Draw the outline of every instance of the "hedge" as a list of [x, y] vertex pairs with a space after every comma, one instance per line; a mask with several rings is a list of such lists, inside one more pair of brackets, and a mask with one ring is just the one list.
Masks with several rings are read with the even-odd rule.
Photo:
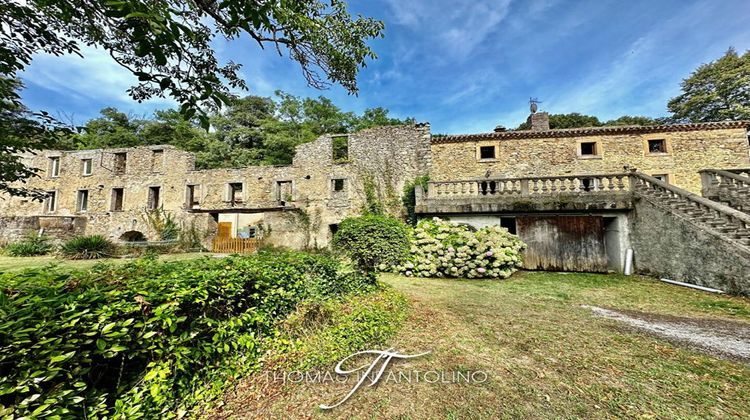
[[273, 334], [275, 322], [290, 313], [301, 300], [338, 295], [363, 287], [364, 280], [353, 274], [341, 274], [339, 262], [327, 256], [292, 252], [264, 252], [250, 256], [163, 263], [147, 259], [117, 267], [101, 265], [89, 272], [66, 273], [48, 269], [0, 275], [0, 417], [11, 416], [112, 417], [116, 418], [171, 417], [185, 414], [193, 404], [219, 392], [227, 381], [258, 366], [260, 337]]

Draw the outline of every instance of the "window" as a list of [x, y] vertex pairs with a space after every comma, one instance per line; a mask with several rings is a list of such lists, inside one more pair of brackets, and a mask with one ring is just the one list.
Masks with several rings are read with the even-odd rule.
[[83, 159], [81, 160], [82, 166], [82, 175], [84, 176], [88, 176], [92, 174], [93, 164], [93, 160], [91, 159]]
[[162, 149], [157, 149], [152, 151], [152, 155], [151, 168], [152, 172], [161, 172], [163, 167], [163, 162], [164, 154]]
[[332, 157], [334, 162], [343, 162], [349, 160], [348, 149], [348, 136], [336, 136], [332, 138]]
[[332, 182], [333, 191], [335, 192], [339, 192], [344, 191], [345, 187], [345, 179], [333, 179]]
[[277, 191], [276, 200], [283, 203], [293, 201], [292, 181], [277, 181]]
[[663, 139], [656, 139], [654, 140], [648, 140], [648, 153], [655, 154], [663, 153], [667, 153], [666, 145], [666, 141]]
[[49, 171], [50, 177], [58, 177], [60, 172], [60, 157], [52, 157], [50, 158], [49, 159]]
[[88, 207], [88, 203], [89, 191], [87, 190], [79, 190], [77, 194], [77, 211], [79, 212], [83, 212], [87, 211]]
[[198, 198], [197, 193], [200, 187], [199, 185], [187, 185], [186, 190], [186, 206], [189, 210], [195, 208], [199, 206], [200, 202]]
[[484, 160], [487, 159], [495, 159], [496, 157], [495, 147], [493, 146], [481, 146], [480, 149], [480, 159]]
[[114, 174], [126, 174], [127, 158], [127, 153], [122, 153], [115, 153], [114, 158], [115, 158], [114, 163]]
[[510, 234], [517, 234], [516, 222], [516, 218], [514, 217], [501, 217], [500, 222], [500, 226], [507, 229]]
[[111, 205], [111, 211], [123, 211], [124, 193], [124, 188], [112, 188]]
[[148, 210], [154, 210], [160, 207], [160, 187], [156, 186], [152, 186], [154, 187], [149, 187], [148, 206]]
[[580, 155], [583, 156], [596, 156], [598, 155], [597, 144], [596, 142], [582, 142], [580, 145]]
[[669, 175], [667, 174], [654, 174], [653, 177], [663, 182], [668, 183], [669, 183]]
[[339, 229], [339, 224], [329, 224], [329, 230], [330, 238], [333, 238], [338, 231]]
[[46, 196], [44, 205], [45, 207], [45, 212], [51, 213], [56, 211], [57, 202], [56, 197], [57, 199], [57, 195], [56, 191], [48, 191]]
[[229, 202], [233, 205], [237, 203], [243, 203], [243, 183], [229, 183], [228, 186]]

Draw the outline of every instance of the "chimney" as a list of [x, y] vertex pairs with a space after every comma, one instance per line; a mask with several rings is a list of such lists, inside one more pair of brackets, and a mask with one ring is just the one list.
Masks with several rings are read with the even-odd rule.
[[500, 125], [499, 125], [494, 128], [494, 132], [498, 133], [503, 132], [505, 132], [507, 130], [504, 126]]
[[546, 112], [541, 112], [537, 113], [532, 111], [532, 114], [528, 117], [527, 122], [529, 126], [531, 131], [546, 131], [550, 130], [549, 119], [549, 114]]

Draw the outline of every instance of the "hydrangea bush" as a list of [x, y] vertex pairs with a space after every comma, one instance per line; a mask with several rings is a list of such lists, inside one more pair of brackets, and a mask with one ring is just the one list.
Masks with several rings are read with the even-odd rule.
[[483, 278], [507, 278], [521, 266], [522, 260], [521, 252], [527, 247], [518, 237], [509, 233], [506, 229], [499, 226], [490, 226], [474, 231], [465, 225], [435, 218], [420, 221], [414, 229], [410, 254], [406, 262], [395, 267], [395, 270], [407, 276], [430, 277]]

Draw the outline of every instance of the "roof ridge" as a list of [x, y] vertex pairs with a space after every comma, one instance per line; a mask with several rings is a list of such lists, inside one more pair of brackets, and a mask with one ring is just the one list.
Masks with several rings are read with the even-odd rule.
[[526, 130], [466, 134], [448, 135], [432, 138], [431, 143], [445, 143], [485, 139], [512, 139], [535, 138], [564, 137], [572, 135], [585, 136], [605, 133], [618, 134], [638, 133], [661, 132], [694, 131], [705, 129], [740, 128], [750, 128], [750, 121], [746, 120], [736, 121], [705, 122], [697, 123], [669, 124], [642, 126], [633, 125], [621, 126], [610, 126], [588, 127], [556, 129], [540, 131]]

